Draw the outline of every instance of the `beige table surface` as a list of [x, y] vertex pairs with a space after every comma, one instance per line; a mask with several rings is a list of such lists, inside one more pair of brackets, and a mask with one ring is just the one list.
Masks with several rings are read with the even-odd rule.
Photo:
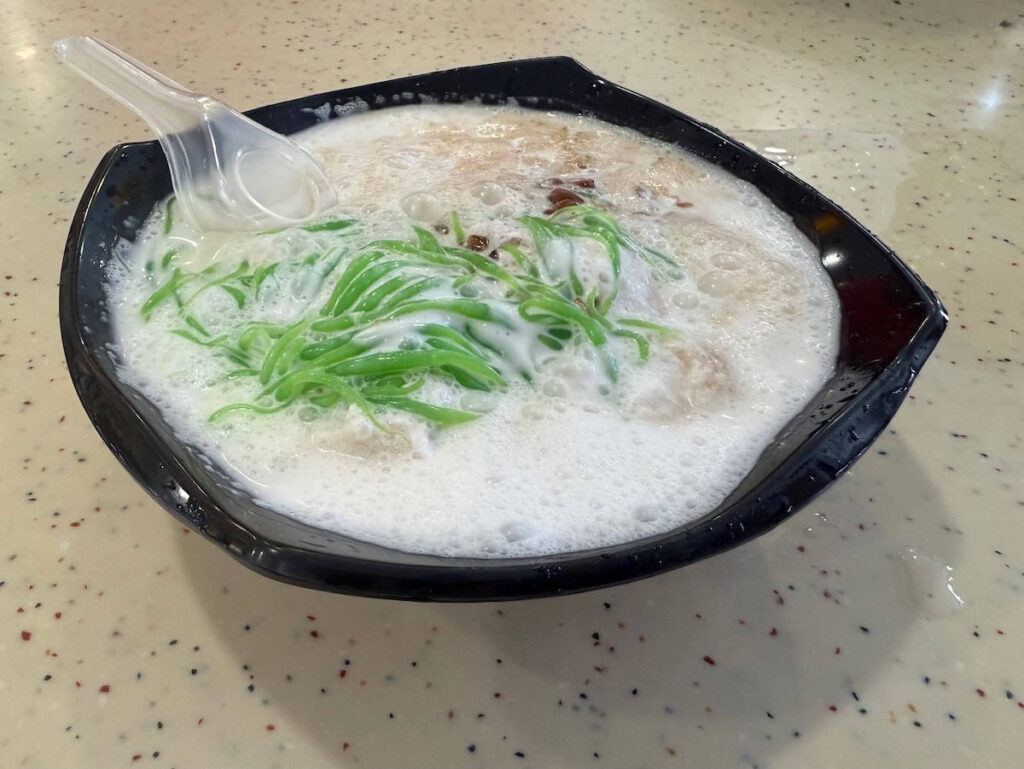
[[[1024, 484], [1024, 251], [1024, 8], [1019, 3], [888, 0], [584, 2], [170, 2], [7, 0], [0, 9], [0, 661], [0, 764], [6, 767], [230, 766], [497, 767], [1012, 767], [1024, 762]], [[109, 145], [148, 136], [144, 125], [52, 61], [50, 42], [73, 33], [108, 38], [188, 85], [214, 92], [241, 108], [354, 84], [463, 64], [550, 54], [570, 54], [605, 76], [706, 120], [779, 160], [863, 219], [941, 294], [951, 313], [950, 329], [889, 430], [855, 468], [818, 501], [770, 534], [721, 557], [640, 583], [566, 598], [499, 605], [413, 605], [336, 596], [279, 585], [250, 572], [174, 522], [129, 477], [93, 432], [68, 381], [57, 328], [57, 275], [68, 224], [86, 180]]]

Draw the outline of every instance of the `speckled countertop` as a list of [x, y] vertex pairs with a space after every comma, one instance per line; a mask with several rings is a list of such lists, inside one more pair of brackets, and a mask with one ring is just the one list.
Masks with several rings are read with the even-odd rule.
[[[0, 8], [0, 292], [0, 764], [12, 767], [348, 767], [1019, 767], [1024, 749], [1024, 484], [1024, 250], [1024, 14], [1019, 3], [894, 0], [551, 2], [241, 3], [12, 1]], [[723, 556], [640, 583], [566, 598], [498, 605], [414, 605], [329, 595], [283, 586], [253, 574], [178, 525], [137, 487], [92, 431], [67, 378], [57, 328], [57, 273], [70, 218], [88, 176], [109, 145], [148, 136], [141, 122], [55, 64], [48, 45], [68, 34], [96, 34], [134, 53], [185, 84], [210, 91], [243, 108], [352, 84], [458, 65], [535, 55], [570, 54], [610, 78], [719, 126], [781, 162], [845, 206], [898, 251], [943, 298], [952, 315], [949, 330], [890, 429], [855, 468], [818, 501], [770, 534]]]

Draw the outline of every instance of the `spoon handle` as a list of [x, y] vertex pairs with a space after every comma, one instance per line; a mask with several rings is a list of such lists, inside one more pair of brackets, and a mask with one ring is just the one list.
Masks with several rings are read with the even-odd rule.
[[134, 111], [152, 127], [158, 136], [187, 130], [195, 125], [202, 115], [200, 100], [206, 98], [190, 91], [149, 67], [103, 41], [87, 36], [76, 36], [57, 41], [53, 47], [58, 60]]

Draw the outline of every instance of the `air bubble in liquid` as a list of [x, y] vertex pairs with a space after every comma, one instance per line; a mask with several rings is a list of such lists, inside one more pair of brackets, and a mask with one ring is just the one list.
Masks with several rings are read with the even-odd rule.
[[735, 292], [739, 286], [738, 282], [735, 277], [725, 272], [719, 271], [712, 271], [703, 275], [698, 282], [698, 286], [699, 290], [711, 297], [719, 298], [727, 296]]
[[505, 539], [509, 542], [518, 542], [527, 539], [535, 533], [535, 529], [528, 521], [515, 521], [502, 527], [501, 532]]
[[677, 307], [685, 310], [694, 309], [699, 306], [700, 300], [696, 294], [686, 291], [682, 291], [673, 295], [671, 299], [672, 303]]
[[656, 520], [660, 517], [658, 511], [655, 507], [648, 505], [643, 505], [633, 510], [633, 517], [637, 520], [643, 522], [651, 522]]
[[501, 202], [505, 196], [505, 190], [503, 186], [493, 181], [486, 181], [475, 184], [471, 189], [471, 194], [487, 205], [495, 205]]
[[542, 385], [542, 392], [546, 395], [552, 397], [564, 397], [566, 394], [566, 388], [563, 382], [555, 380], [549, 380]]
[[481, 413], [486, 413], [491, 411], [497, 406], [497, 399], [494, 394], [475, 391], [468, 391], [461, 396], [460, 401], [460, 407], [466, 410]]
[[712, 256], [710, 260], [713, 265], [723, 270], [735, 270], [739, 269], [743, 266], [744, 262], [743, 258], [739, 254], [728, 252], [720, 252]]
[[428, 192], [413, 192], [403, 198], [400, 205], [404, 213], [411, 219], [419, 222], [430, 223], [439, 219], [444, 214], [444, 208], [436, 195]]

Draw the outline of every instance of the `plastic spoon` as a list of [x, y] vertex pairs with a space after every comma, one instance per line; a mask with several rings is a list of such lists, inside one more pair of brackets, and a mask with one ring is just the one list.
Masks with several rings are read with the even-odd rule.
[[336, 203], [336, 192], [319, 164], [310, 154], [290, 140], [250, 120], [219, 101], [188, 90], [104, 42], [90, 37], [82, 36], [63, 39], [53, 45], [59, 60], [138, 114], [156, 133], [170, 166], [172, 182], [182, 216], [202, 230], [258, 230], [293, 225]]

